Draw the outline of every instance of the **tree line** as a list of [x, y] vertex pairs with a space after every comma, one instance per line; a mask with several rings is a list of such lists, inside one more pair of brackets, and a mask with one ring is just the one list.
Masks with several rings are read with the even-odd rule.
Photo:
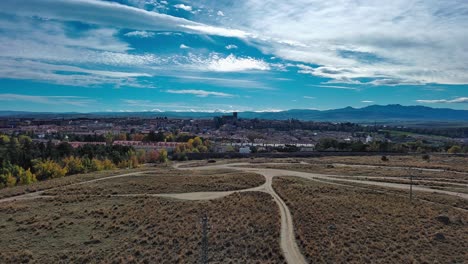
[[154, 151], [147, 152], [143, 150], [135, 151], [132, 147], [116, 145], [86, 145], [74, 148], [66, 142], [55, 145], [49, 140], [46, 144], [32, 141], [30, 137], [25, 135], [14, 136], [0, 135], [0, 163], [2, 166], [0, 170], [0, 188], [8, 186], [12, 186], [32, 183], [38, 181], [61, 177], [68, 175], [121, 168], [134, 168], [143, 163], [150, 162], [166, 162], [168, 158], [166, 150]]

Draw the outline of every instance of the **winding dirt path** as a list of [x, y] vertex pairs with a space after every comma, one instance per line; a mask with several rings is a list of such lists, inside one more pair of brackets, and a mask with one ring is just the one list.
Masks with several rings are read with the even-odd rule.
[[134, 173], [129, 173], [110, 176], [105, 177], [86, 181], [75, 183], [47, 189], [24, 194], [14, 196], [0, 199], [0, 203], [15, 201], [24, 200], [28, 200], [42, 198], [52, 198], [55, 196], [42, 195], [44, 192], [52, 190], [56, 190], [65, 187], [81, 185], [91, 183], [97, 182], [105, 180], [124, 177], [133, 176], [138, 176], [145, 173], [146, 172], [132, 172]]
[[[272, 174], [273, 177], [278, 176], [294, 176], [312, 180], [320, 180], [337, 181], [341, 183], [356, 183], [397, 189], [409, 191], [410, 184], [381, 182], [368, 180], [364, 180], [349, 179], [350, 176], [340, 175], [317, 174], [317, 173], [302, 172], [291, 170], [266, 168], [252, 167], [247, 167], [253, 165], [257, 166], [260, 164], [240, 163], [230, 163], [232, 164], [227, 164], [207, 166], [186, 168], [182, 168], [178, 165], [174, 166], [179, 169], [194, 169], [198, 170], [203, 169], [234, 169], [249, 172], [257, 173], [263, 175], [267, 173]], [[464, 199], [468, 199], [468, 194], [464, 193], [434, 189], [423, 186], [417, 186], [413, 185], [413, 190], [416, 191], [438, 193], [459, 197]]]
[[225, 169], [229, 169], [257, 173], [263, 175], [266, 180], [264, 184], [258, 187], [230, 192], [218, 192], [219, 197], [213, 194], [215, 193], [201, 193], [181, 194], [165, 195], [164, 197], [193, 200], [197, 200], [197, 198], [206, 198], [205, 194], [209, 195], [216, 198], [222, 197], [235, 192], [256, 191], [261, 191], [270, 194], [279, 207], [281, 219], [280, 241], [280, 245], [287, 263], [302, 264], [307, 262], [300, 250], [295, 239], [294, 228], [292, 216], [289, 209], [286, 204], [274, 190], [272, 186], [272, 178], [279, 175], [274, 170], [267, 170], [252, 168], [246, 168], [231, 166], [231, 164], [186, 168], [182, 168], [177, 164], [173, 167], [183, 170], [191, 170], [193, 169], [198, 170]]
[[[307, 263], [298, 246], [295, 237], [293, 220], [289, 209], [286, 204], [274, 190], [272, 186], [273, 177], [284, 176], [294, 176], [327, 183], [332, 184], [350, 186], [345, 183], [357, 183], [366, 185], [377, 186], [406, 190], [410, 188], [408, 184], [381, 182], [366, 180], [349, 179], [342, 175], [330, 175], [302, 172], [291, 170], [251, 167], [260, 165], [261, 164], [239, 163], [224, 164], [194, 167], [180, 167], [183, 165], [187, 165], [187, 163], [174, 164], [174, 168], [181, 170], [210, 170], [227, 169], [260, 174], [265, 177], [265, 183], [257, 187], [233, 191], [213, 192], [172, 193], [160, 194], [119, 194], [110, 196], [133, 197], [149, 196], [188, 200], [207, 200], [221, 198], [236, 192], [258, 191], [270, 194], [279, 207], [281, 218], [280, 243], [285, 258], [288, 263], [300, 264]], [[31, 193], [0, 199], [0, 203], [5, 202], [43, 198], [53, 198], [54, 196], [42, 195], [46, 190]], [[138, 176], [147, 173], [147, 171], [115, 175], [71, 184], [66, 186], [73, 186], [102, 181], [117, 178], [133, 176]], [[468, 199], [468, 194], [442, 190], [433, 189], [422, 186], [413, 186], [413, 190], [417, 191], [441, 193]], [[47, 190], [61, 189], [65, 186], [61, 186]]]

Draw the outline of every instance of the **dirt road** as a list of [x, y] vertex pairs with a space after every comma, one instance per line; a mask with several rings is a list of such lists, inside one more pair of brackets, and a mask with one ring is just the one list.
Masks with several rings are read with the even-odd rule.
[[50, 188], [45, 190], [37, 191], [20, 195], [18, 195], [1, 199], [0, 198], [0, 203], [7, 202], [9, 202], [19, 200], [27, 200], [41, 198], [51, 198], [55, 196], [53, 196], [41, 195], [46, 191], [47, 191], [59, 189], [65, 187], [81, 185], [111, 179], [132, 176], [137, 176], [146, 172], [135, 172], [133, 173], [121, 174], [117, 175], [109, 176], [97, 179], [90, 180], [71, 184], [53, 188]]
[[[224, 196], [228, 193], [251, 191], [261, 191], [270, 194], [279, 207], [281, 219], [280, 244], [287, 263], [296, 263], [298, 264], [307, 263], [297, 244], [295, 237], [293, 221], [290, 211], [286, 204], [274, 190], [272, 186], [272, 178], [279, 175], [271, 170], [267, 170], [252, 168], [243, 168], [232, 166], [229, 163], [224, 165], [207, 166], [191, 168], [182, 168], [177, 165], [174, 167], [184, 170], [189, 170], [193, 169], [198, 170], [206, 170], [223, 168], [224, 169], [230, 169], [257, 173], [263, 175], [266, 180], [264, 184], [258, 187], [230, 192], [219, 192], [220, 197]], [[165, 197], [194, 200], [201, 197], [204, 198], [208, 195], [212, 197], [217, 197], [212, 193], [194, 193], [184, 196], [188, 194], [182, 194], [166, 195]]]
[[[373, 186], [378, 186], [397, 189], [409, 190], [409, 185], [407, 184], [380, 182], [362, 179], [363, 180], [350, 179], [340, 175], [331, 175], [301, 172], [290, 170], [263, 168], [258, 167], [259, 164], [241, 163], [236, 163], [215, 165], [194, 167], [181, 167], [186, 164], [181, 163], [174, 166], [178, 170], [212, 170], [225, 169], [256, 173], [265, 176], [265, 183], [257, 187], [234, 191], [214, 192], [171, 193], [163, 194], [153, 194], [149, 193], [135, 194], [128, 194], [110, 195], [113, 196], [132, 197], [151, 196], [177, 199], [188, 200], [207, 200], [220, 198], [236, 192], [259, 191], [270, 194], [279, 207], [281, 218], [280, 245], [287, 263], [307, 263], [298, 246], [295, 237], [293, 220], [290, 211], [286, 204], [274, 190], [272, 186], [273, 178], [279, 176], [294, 176], [317, 181], [333, 184], [350, 186], [349, 183], [356, 183]], [[37, 192], [1, 199], [0, 202], [9, 202], [18, 200], [22, 200], [42, 198], [50, 198], [54, 197], [43, 195], [44, 191], [37, 191]], [[468, 194], [434, 189], [422, 186], [413, 186], [413, 190], [417, 191], [441, 193], [468, 199]], [[148, 172], [136, 172], [111, 176], [72, 184], [67, 186], [80, 185], [117, 178], [133, 176], [138, 176]], [[48, 190], [64, 188], [63, 186]]]

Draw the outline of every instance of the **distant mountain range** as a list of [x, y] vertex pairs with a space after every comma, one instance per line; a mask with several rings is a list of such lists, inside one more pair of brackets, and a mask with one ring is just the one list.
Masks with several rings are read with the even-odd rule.
[[[241, 112], [238, 114], [239, 118], [253, 119], [254, 118], [276, 120], [297, 119], [311, 121], [331, 121], [342, 122], [347, 121], [364, 123], [368, 122], [397, 121], [405, 122], [418, 121], [468, 121], [468, 110], [457, 110], [445, 108], [434, 108], [422, 106], [404, 106], [397, 104], [383, 106], [379, 105], [374, 105], [361, 108], [346, 107], [346, 108], [330, 110], [322, 110], [294, 109], [285, 111], [275, 112]], [[0, 117], [35, 118], [74, 118], [133, 117], [147, 117], [190, 118], [210, 118], [222, 115], [227, 115], [227, 113], [217, 112], [112, 112], [78, 113], [73, 112], [65, 113], [32, 112], [10, 111], [0, 111]]]

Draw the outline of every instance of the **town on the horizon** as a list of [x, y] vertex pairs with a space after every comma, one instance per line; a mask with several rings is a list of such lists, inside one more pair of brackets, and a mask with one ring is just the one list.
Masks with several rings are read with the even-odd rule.
[[[200, 118], [136, 117], [114, 117], [24, 118], [0, 118], [0, 133], [16, 137], [22, 135], [31, 137], [32, 142], [39, 144], [67, 144], [74, 148], [90, 145], [118, 145], [131, 147], [145, 152], [165, 150], [171, 155], [182, 153], [184, 158], [188, 155], [193, 158], [210, 157], [210, 154], [202, 155], [192, 153], [240, 153], [244, 154], [259, 153], [334, 151], [363, 152], [393, 152], [397, 153], [418, 152], [445, 152], [456, 144], [461, 147], [458, 152], [467, 151], [468, 132], [466, 128], [450, 125], [446, 127], [435, 127], [422, 123], [412, 125], [382, 124], [358, 124], [347, 122], [328, 122], [302, 121], [297, 119], [277, 120], [239, 118], [238, 113], [234, 111], [232, 114], [216, 116], [212, 118]], [[188, 141], [197, 137], [210, 143], [209, 147], [200, 150], [191, 148], [181, 150], [180, 146], [186, 146]]]

